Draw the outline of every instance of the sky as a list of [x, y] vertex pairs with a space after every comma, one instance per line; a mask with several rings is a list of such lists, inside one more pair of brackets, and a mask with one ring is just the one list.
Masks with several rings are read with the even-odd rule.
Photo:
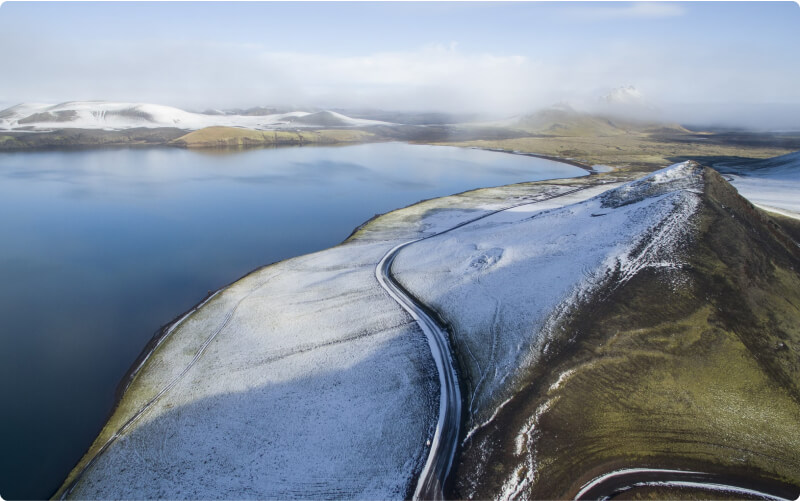
[[590, 111], [602, 106], [602, 97], [620, 86], [634, 86], [643, 107], [664, 118], [688, 122], [746, 124], [774, 128], [800, 128], [800, 4], [793, 2], [270, 2], [217, 3], [211, 2], [4, 2], [0, 7], [0, 107], [26, 102], [56, 103], [73, 100], [111, 100], [165, 104], [192, 110], [261, 106], [340, 108], [376, 108], [401, 111], [435, 111], [515, 115], [561, 102]]

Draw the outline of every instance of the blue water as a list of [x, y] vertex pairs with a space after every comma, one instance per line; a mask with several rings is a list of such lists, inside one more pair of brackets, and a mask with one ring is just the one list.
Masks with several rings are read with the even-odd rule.
[[232, 153], [206, 153], [166, 148], [0, 154], [0, 474], [0, 495], [6, 499], [48, 497], [54, 492], [100, 430], [113, 403], [115, 387], [150, 338], [164, 324], [202, 299], [207, 294], [261, 265], [336, 245], [368, 217], [422, 200], [479, 187], [587, 174], [577, 167], [529, 157], [467, 149], [387, 143], [341, 147], [314, 147], [254, 150]]

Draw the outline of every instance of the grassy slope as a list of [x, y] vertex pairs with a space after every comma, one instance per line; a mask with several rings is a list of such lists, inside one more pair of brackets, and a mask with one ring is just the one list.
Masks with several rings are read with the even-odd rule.
[[[621, 467], [647, 466], [697, 469], [800, 486], [800, 272], [800, 250], [768, 216], [755, 210], [713, 171], [707, 170], [706, 198], [697, 221], [694, 241], [687, 244], [687, 266], [675, 276], [645, 271], [622, 287], [599, 295], [563, 326], [570, 338], [550, 360], [534, 370], [520, 394], [500, 411], [496, 419], [467, 444], [456, 474], [454, 496], [488, 498], [499, 494], [504, 481], [515, 472], [521, 477], [535, 467], [534, 481], [525, 491], [531, 498], [554, 498], [574, 495], [582, 484], [597, 475]], [[522, 440], [516, 440], [520, 430], [526, 430]]]
[[587, 114], [568, 109], [549, 108], [523, 117], [516, 121], [513, 126], [539, 135], [577, 137], [593, 137], [616, 136], [632, 133], [643, 133], [655, 130], [666, 131], [677, 133], [689, 133], [688, 130], [676, 124], [666, 124], [651, 122], [645, 122]]
[[219, 127], [210, 127], [191, 132], [172, 141], [173, 145], [192, 148], [239, 147], [271, 145], [299, 144], [328, 144], [352, 142], [365, 142], [373, 138], [372, 134], [365, 131], [350, 129], [317, 130], [297, 131], [263, 131], [221, 126]]
[[603, 136], [586, 135], [539, 137], [533, 137], [498, 140], [451, 141], [438, 143], [449, 145], [499, 149], [535, 153], [576, 160], [590, 165], [601, 164], [632, 168], [648, 171], [679, 161], [712, 157], [733, 157], [766, 158], [790, 153], [793, 149], [777, 146], [760, 146], [727, 144], [717, 144], [700, 141], [691, 142], [658, 138], [657, 134], [645, 132], [631, 132], [623, 134]]
[[149, 146], [162, 145], [185, 134], [184, 130], [173, 128], [136, 128], [118, 131], [109, 131], [89, 129], [64, 129], [48, 132], [25, 133], [21, 132], [0, 132], [0, 151], [13, 151], [60, 148], [80, 148], [118, 146]]
[[642, 171], [650, 171], [673, 163], [690, 159], [708, 162], [746, 158], [768, 158], [792, 152], [800, 148], [800, 138], [795, 134], [773, 134], [692, 132], [677, 124], [640, 122], [585, 114], [570, 110], [548, 109], [524, 117], [497, 130], [519, 130], [530, 137], [493, 137], [430, 139], [440, 144], [517, 151], [570, 159], [589, 165], [602, 164]]

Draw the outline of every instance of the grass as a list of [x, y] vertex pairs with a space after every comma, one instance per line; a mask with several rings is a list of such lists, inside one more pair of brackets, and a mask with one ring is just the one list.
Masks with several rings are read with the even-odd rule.
[[348, 129], [306, 130], [292, 131], [262, 131], [231, 127], [214, 126], [191, 132], [172, 141], [171, 144], [189, 148], [235, 148], [270, 145], [281, 145], [324, 144], [366, 142], [373, 138], [373, 134], [362, 130]]
[[752, 158], [767, 158], [793, 152], [788, 147], [769, 145], [758, 146], [734, 144], [719, 144], [711, 142], [661, 139], [657, 134], [632, 132], [630, 133], [605, 136], [586, 135], [518, 138], [514, 139], [441, 142], [437, 144], [495, 149], [533, 153], [571, 159], [590, 165], [608, 165], [635, 170], [648, 171], [687, 159], [706, 157], [725, 157], [736, 156]]
[[16, 137], [6, 135], [2, 135], [1, 137], [0, 135], [0, 145], [15, 145], [18, 141], [14, 138]]

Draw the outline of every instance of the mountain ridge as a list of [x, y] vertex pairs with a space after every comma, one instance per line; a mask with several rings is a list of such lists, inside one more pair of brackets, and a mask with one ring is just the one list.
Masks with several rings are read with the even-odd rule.
[[242, 111], [243, 114], [231, 114], [212, 110], [208, 113], [196, 113], [169, 106], [147, 103], [99, 101], [70, 101], [52, 105], [40, 103], [22, 103], [0, 111], [0, 130], [46, 130], [66, 128], [121, 130], [136, 128], [172, 127], [191, 130], [196, 130], [212, 126], [225, 126], [258, 129], [269, 129], [315, 127], [362, 127], [388, 124], [380, 121], [350, 118], [339, 113], [324, 111], [319, 112], [295, 111], [272, 113], [273, 109], [251, 109]]
[[[800, 250], [784, 224], [754, 207], [715, 171], [705, 168], [697, 213], [688, 221], [690, 231], [677, 247], [678, 265], [644, 268], [622, 281], [622, 269], [611, 274], [606, 285], [583, 300], [581, 305], [553, 326], [560, 334], [543, 364], [525, 376], [514, 399], [498, 409], [494, 421], [476, 433], [466, 445], [451, 496], [490, 498], [502, 494], [533, 498], [573, 498], [583, 484], [601, 474], [624, 468], [675, 468], [709, 472], [754, 485], [766, 484], [800, 492], [800, 442], [792, 431], [800, 417], [800, 263]], [[658, 490], [660, 499], [677, 496], [677, 491]]]

